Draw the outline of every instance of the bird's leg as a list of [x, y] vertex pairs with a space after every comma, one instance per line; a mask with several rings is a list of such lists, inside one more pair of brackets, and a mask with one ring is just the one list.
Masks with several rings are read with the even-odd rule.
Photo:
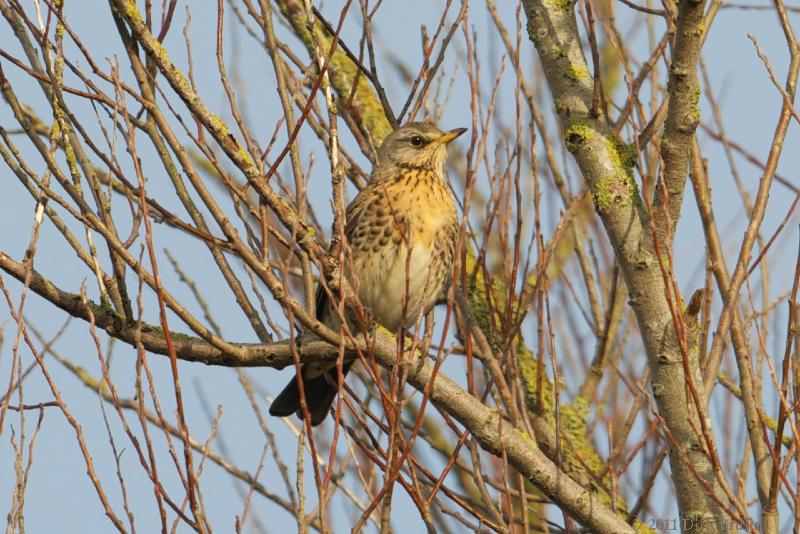
[[[434, 325], [434, 310], [432, 307], [425, 315], [425, 328], [420, 351], [423, 355], [428, 356], [429, 354], [430, 348], [432, 341]], [[425, 357], [418, 359], [417, 372], [418, 372], [425, 361]]]
[[434, 311], [432, 307], [431, 309], [426, 312], [425, 317], [425, 326], [423, 334], [422, 342], [420, 348], [421, 352], [428, 354], [430, 346], [432, 342], [434, 325]]

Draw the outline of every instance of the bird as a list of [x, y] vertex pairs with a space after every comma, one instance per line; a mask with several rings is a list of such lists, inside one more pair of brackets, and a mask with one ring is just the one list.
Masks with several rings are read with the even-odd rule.
[[[390, 133], [377, 151], [377, 159], [366, 185], [346, 207], [344, 233], [350, 252], [351, 273], [348, 277], [354, 292], [371, 319], [392, 332], [411, 327], [440, 300], [445, 297], [451, 275], [459, 229], [456, 201], [446, 180], [444, 171], [448, 144], [468, 130], [462, 127], [444, 132], [430, 122], [410, 122]], [[294, 414], [302, 419], [299, 383], [301, 379], [311, 423], [315, 427], [325, 419], [339, 390], [336, 362], [303, 363], [299, 375], [293, 378], [271, 404], [269, 413], [282, 418]], [[328, 292], [319, 284], [316, 294], [317, 320], [338, 331], [342, 323], [330, 305]], [[355, 360], [349, 359], [342, 364], [345, 376]], [[353, 332], [353, 319], [348, 319], [348, 325]]]

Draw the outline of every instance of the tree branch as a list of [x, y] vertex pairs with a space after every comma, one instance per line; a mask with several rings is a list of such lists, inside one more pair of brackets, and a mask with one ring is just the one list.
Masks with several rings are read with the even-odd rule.
[[[594, 532], [603, 533], [633, 532], [632, 528], [598, 500], [592, 493], [581, 487], [558, 469], [535, 444], [532, 438], [500, 417], [499, 413], [465, 391], [439, 372], [431, 389], [430, 400], [459, 421], [477, 438], [484, 449], [498, 456], [505, 454], [513, 466], [542, 491]], [[173, 334], [176, 356], [181, 360], [233, 367], [254, 366], [281, 368], [295, 363], [288, 340], [265, 344], [239, 344], [236, 352], [225, 353], [197, 338]], [[89, 314], [79, 295], [60, 290], [34, 270], [30, 275], [30, 289], [74, 317], [89, 321]], [[95, 325], [111, 336], [135, 346], [137, 326], [123, 324], [119, 315], [109, 308], [91, 304]], [[433, 367], [418, 353], [406, 355], [405, 366], [409, 368], [408, 382], [420, 391], [424, 391], [433, 377]], [[378, 332], [370, 346], [377, 362], [384, 368], [391, 369], [396, 363], [397, 341], [385, 332]], [[146, 350], [163, 355], [167, 353], [166, 343], [160, 329], [147, 325], [141, 325], [141, 341]], [[337, 359], [338, 351], [328, 343], [318, 341], [304, 344], [299, 349], [303, 359]], [[25, 279], [26, 267], [0, 252], [0, 267], [20, 281]], [[367, 349], [363, 344], [358, 349]]]
[[[668, 342], [668, 334], [675, 331], [682, 301], [663, 271], [656, 244], [648, 227], [650, 218], [642, 208], [642, 201], [633, 173], [636, 156], [635, 150], [619, 141], [603, 117], [591, 114], [594, 91], [571, 1], [522, 0], [528, 23], [528, 32], [537, 49], [555, 105], [563, 126], [566, 146], [573, 154], [592, 193], [596, 208], [612, 244], [630, 292], [630, 303], [635, 312], [651, 367], [651, 384], [659, 410], [678, 446], [687, 452], [689, 467], [673, 446], [670, 457], [673, 481], [681, 515], [700, 520], [700, 531], [716, 531], [716, 521], [725, 518], [716, 503], [725, 498], [714, 470], [713, 449], [705, 451], [698, 432], [700, 426], [697, 411], [687, 418], [687, 406], [691, 405], [686, 393], [687, 378], [680, 363], [687, 357], [693, 383], [702, 384], [697, 368], [696, 349], [684, 354], [685, 344]], [[672, 112], [672, 127], [683, 141], [686, 134], [690, 140], [697, 121], [686, 122], [685, 109], [691, 109], [692, 88], [674, 89], [680, 93], [680, 101]], [[672, 185], [686, 179], [690, 142], [681, 156], [684, 160], [682, 166], [673, 166]], [[673, 226], [680, 213], [680, 197], [664, 216]], [[697, 28], [678, 29], [695, 38]], [[669, 243], [664, 243], [661, 254], [669, 250]], [[682, 20], [697, 24], [697, 17]], [[691, 68], [682, 62], [684, 70]], [[681, 4], [693, 3], [685, 0]]]

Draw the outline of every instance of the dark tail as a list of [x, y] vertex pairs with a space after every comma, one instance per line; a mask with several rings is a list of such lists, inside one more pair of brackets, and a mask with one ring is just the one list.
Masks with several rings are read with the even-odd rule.
[[[338, 392], [338, 386], [336, 376], [336, 367], [313, 378], [303, 378], [303, 386], [312, 426], [318, 426], [326, 417]], [[294, 376], [270, 406], [269, 412], [271, 416], [285, 417], [295, 413], [301, 420], [303, 416], [300, 405], [300, 393], [297, 378]], [[343, 373], [345, 377], [352, 366], [353, 361], [343, 363]]]

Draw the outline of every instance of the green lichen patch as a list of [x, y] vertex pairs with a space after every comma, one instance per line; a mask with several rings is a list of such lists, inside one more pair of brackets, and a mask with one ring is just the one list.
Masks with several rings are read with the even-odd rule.
[[[595, 475], [603, 471], [603, 462], [594, 450], [593, 446], [586, 436], [586, 431], [589, 419], [590, 401], [586, 397], [578, 396], [572, 403], [561, 406], [558, 430], [562, 438], [563, 456], [565, 461], [577, 472], [583, 472], [587, 471]], [[606, 504], [610, 504], [610, 497], [603, 491], [598, 491], [597, 495]]]
[[218, 132], [220, 136], [225, 137], [229, 136], [229, 131], [226, 124], [218, 115], [214, 114], [209, 114], [208, 119], [209, 124], [212, 128]]
[[536, 30], [536, 26], [533, 21], [534, 17], [530, 16], [527, 20], [526, 26], [526, 30], [529, 37], [532, 42], [533, 42], [537, 49], [541, 49], [541, 37]]
[[[358, 67], [341, 49], [337, 49], [331, 57], [328, 72], [331, 83], [336, 90], [341, 103], [347, 101], [349, 110], [369, 134], [377, 147], [392, 130], [379, 100], [366, 77], [360, 73]], [[310, 25], [304, 11], [295, 7], [288, 3], [280, 2], [280, 8], [291, 24], [297, 35], [303, 41], [311, 57], [316, 57], [318, 45], [321, 50], [329, 51], [333, 38], [318, 25]], [[311, 26], [316, 31], [313, 37], [309, 30]]]
[[698, 38], [703, 36], [707, 29], [707, 26], [705, 20], [704, 20], [698, 23], [695, 30], [695, 34]]
[[135, 0], [128, 0], [124, 6], [124, 11], [125, 17], [133, 22], [142, 22], [142, 17]]
[[233, 152], [237, 152], [239, 157], [248, 168], [256, 166], [250, 156], [241, 144], [236, 139], [230, 131], [224, 120], [216, 114], [211, 113], [208, 117], [208, 121], [210, 128], [222, 141], [226, 148]]
[[638, 187], [632, 175], [624, 174], [616, 174], [601, 178], [593, 183], [591, 189], [592, 196], [596, 209], [601, 213], [615, 206], [627, 206], [638, 205], [640, 202]]
[[589, 69], [584, 65], [580, 65], [570, 64], [566, 71], [566, 76], [570, 79], [576, 82], [579, 82], [587, 80], [590, 78]]
[[605, 139], [609, 155], [617, 168], [624, 171], [628, 176], [633, 176], [633, 169], [637, 161], [637, 155], [635, 146], [625, 144], [617, 138], [609, 134]]
[[634, 529], [638, 532], [642, 534], [654, 534], [658, 532], [653, 529], [647, 524], [639, 519], [635, 519], [632, 525]]
[[567, 127], [565, 134], [565, 143], [568, 150], [574, 153], [595, 135], [594, 130], [588, 125], [580, 123], [576, 123]]
[[537, 445], [536, 444], [528, 433], [521, 430], [517, 428], [514, 428], [514, 430], [518, 436], [531, 445], [535, 447]]
[[568, 13], [572, 11], [574, 6], [575, 0], [546, 0], [545, 2], [547, 6], [554, 8], [563, 13]]
[[491, 346], [495, 349], [499, 348], [502, 342], [499, 335], [502, 330], [502, 323], [499, 317], [493, 312], [489, 303], [494, 302], [494, 309], [504, 310], [506, 306], [506, 292], [503, 287], [496, 287], [491, 276], [487, 280], [484, 276], [485, 272], [478, 264], [475, 250], [470, 246], [466, 253], [465, 270], [468, 274], [467, 279], [467, 297], [470, 308], [477, 321], [479, 326], [486, 336]]
[[[546, 374], [539, 379], [539, 368], [538, 363], [533, 354], [525, 345], [521, 344], [517, 347], [517, 364], [526, 389], [525, 393], [526, 401], [529, 411], [545, 414], [551, 419], [551, 423], [554, 423], [553, 412], [554, 385]], [[541, 399], [541, 407], [539, 404], [539, 399]]]
[[385, 327], [382, 325], [378, 323], [376, 323], [375, 328], [375, 332], [382, 335], [388, 336], [390, 339], [394, 340], [396, 336], [395, 337], [395, 333], [389, 330]]
[[597, 180], [592, 183], [591, 190], [593, 201], [598, 212], [602, 212], [614, 206], [628, 206], [639, 205], [641, 201], [637, 183], [634, 178], [633, 170], [636, 163], [636, 152], [634, 147], [623, 143], [612, 135], [608, 135], [604, 138], [606, 145], [606, 152], [617, 172], [608, 175]]
[[301, 240], [304, 240], [308, 242], [312, 242], [315, 240], [316, 236], [316, 228], [310, 226], [306, 228], [306, 232], [304, 236], [301, 237]]
[[[333, 69], [328, 69], [333, 85], [340, 97], [347, 95], [351, 107], [373, 139], [378, 147], [393, 129], [386, 118], [382, 105], [372, 90], [368, 80], [359, 72], [358, 68], [345, 54], [336, 52], [331, 60]], [[326, 43], [330, 40], [328, 36], [320, 34], [320, 39]], [[313, 46], [313, 43], [307, 43], [308, 46]], [[356, 86], [353, 92], [354, 81]], [[355, 94], [350, 98], [351, 93]]]
[[695, 128], [699, 123], [701, 119], [701, 114], [699, 105], [701, 90], [699, 86], [695, 86], [693, 90], [691, 96], [691, 100], [690, 109], [687, 117], [690, 127]]

